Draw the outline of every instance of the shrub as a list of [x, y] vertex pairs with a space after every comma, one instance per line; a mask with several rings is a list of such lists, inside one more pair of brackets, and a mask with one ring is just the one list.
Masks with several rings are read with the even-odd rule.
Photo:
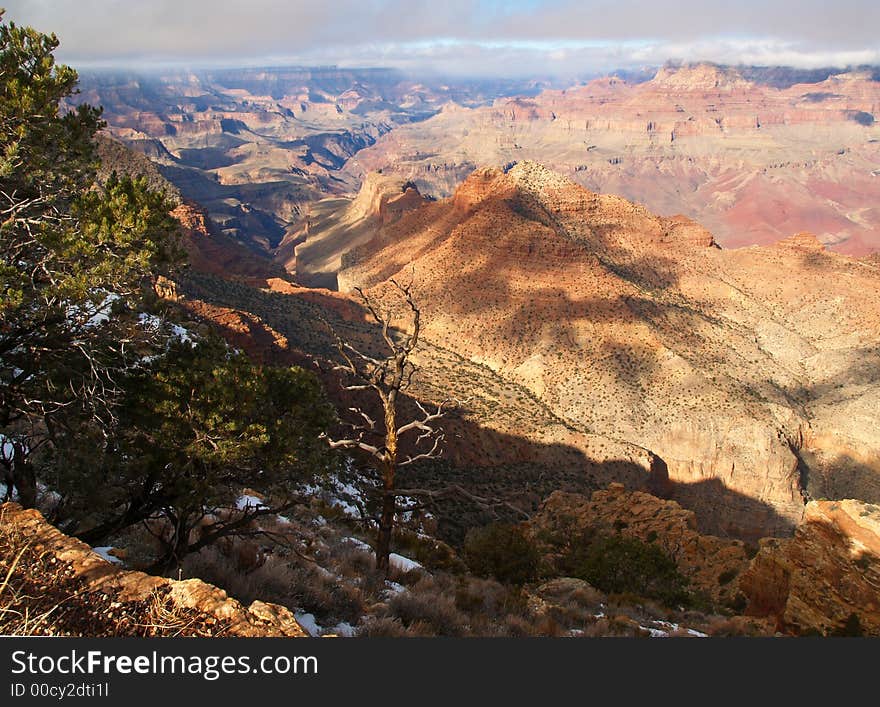
[[423, 635], [451, 636], [456, 637], [467, 635], [467, 617], [456, 608], [454, 600], [450, 597], [439, 593], [433, 585], [420, 583], [410, 591], [398, 593], [388, 601], [389, 608], [394, 617], [400, 620], [410, 631]]
[[721, 587], [729, 583], [734, 579], [735, 579], [738, 573], [737, 569], [732, 568], [727, 570], [726, 570], [719, 575], [718, 582]]
[[400, 620], [386, 617], [369, 617], [356, 632], [359, 637], [376, 638], [396, 638], [405, 637], [409, 635], [406, 628], [403, 625]]
[[473, 573], [485, 577], [491, 577], [501, 582], [513, 584], [522, 584], [538, 577], [540, 562], [540, 554], [535, 546], [515, 524], [495, 523], [484, 527], [471, 529], [466, 535], [464, 547], [465, 560]]
[[573, 574], [607, 593], [624, 594], [628, 593], [659, 600], [667, 604], [689, 603], [691, 598], [687, 590], [687, 580], [678, 571], [675, 562], [658, 546], [644, 543], [634, 538], [615, 535], [598, 538], [586, 548]]

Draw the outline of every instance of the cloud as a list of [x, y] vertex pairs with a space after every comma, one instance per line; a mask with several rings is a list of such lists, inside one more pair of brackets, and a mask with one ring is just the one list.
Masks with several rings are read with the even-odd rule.
[[57, 33], [62, 43], [58, 57], [76, 65], [188, 64], [329, 63], [344, 65], [386, 65], [412, 69], [475, 74], [574, 73], [661, 62], [670, 59], [814, 66], [880, 63], [877, 29], [880, 25], [880, 2], [864, 0], [740, 0], [736, 4], [698, 0], [667, 0], [661, 3], [638, 0], [494, 0], [479, 2], [468, 0], [330, 0], [326, 2], [276, 0], [78, 0], [5, 0], [9, 19]]

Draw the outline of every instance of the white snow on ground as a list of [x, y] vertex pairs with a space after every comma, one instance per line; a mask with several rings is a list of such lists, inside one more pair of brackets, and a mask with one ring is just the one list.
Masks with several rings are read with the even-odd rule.
[[120, 299], [120, 296], [114, 293], [109, 293], [102, 302], [96, 309], [95, 313], [89, 318], [85, 325], [87, 327], [92, 327], [97, 326], [109, 321], [112, 308], [114, 302]]
[[161, 327], [162, 322], [161, 318], [155, 315], [147, 313], [139, 313], [138, 318], [139, 323], [146, 328], [157, 330]]
[[[70, 304], [66, 305], [67, 317], [74, 325], [81, 321], [83, 328], [92, 328], [103, 324], [109, 321], [112, 311], [113, 303], [120, 299], [120, 296], [114, 293], [107, 293], [101, 303], [93, 306], [90, 302], [88, 307], [84, 308], [74, 304]], [[82, 319], [83, 317], [88, 317], [83, 323]]]
[[669, 632], [658, 629], [641, 626], [639, 627], [643, 630], [647, 630], [652, 638], [658, 638], [669, 637]]
[[0, 452], [4, 461], [11, 461], [14, 456], [14, 447], [9, 438], [2, 434], [0, 434]]
[[418, 569], [422, 569], [423, 567], [420, 563], [395, 553], [391, 553], [389, 556], [389, 562], [391, 566], [403, 572], [407, 572]]
[[345, 537], [342, 542], [347, 542], [357, 547], [361, 550], [368, 553], [372, 554], [373, 550], [370, 545], [356, 538], [352, 537]]
[[361, 514], [359, 506], [363, 507], [365, 500], [360, 490], [350, 483], [341, 481], [338, 477], [334, 476], [330, 478], [330, 484], [335, 493], [329, 496], [328, 501], [332, 504], [339, 507], [345, 514], [351, 517], [360, 518]]
[[392, 594], [398, 594], [406, 591], [406, 587], [396, 582], [386, 580], [386, 588], [385, 592]]
[[347, 622], [341, 622], [336, 626], [330, 629], [329, 628], [329, 633], [337, 635], [341, 637], [351, 637], [355, 635], [356, 629]]
[[354, 505], [341, 498], [336, 497], [331, 500], [333, 505], [341, 509], [346, 516], [360, 518], [360, 512], [357, 506]]
[[194, 343], [189, 331], [185, 328], [175, 324], [171, 326], [172, 334], [178, 338], [182, 341], [186, 343], [194, 344]]
[[[640, 628], [649, 632], [651, 637], [670, 637], [671, 633], [681, 630], [680, 624], [659, 620], [655, 620], [653, 624], [662, 628], [640, 626]], [[686, 633], [695, 637], [709, 637], [705, 633], [689, 628], [685, 628]]]
[[347, 622], [341, 622], [335, 626], [330, 628], [324, 628], [318, 624], [314, 615], [310, 613], [300, 612], [295, 612], [294, 615], [297, 621], [308, 634], [313, 637], [319, 637], [325, 634], [334, 634], [341, 637], [353, 637], [356, 633], [356, 628]]
[[[363, 494], [354, 484], [340, 480], [337, 475], [330, 475], [325, 485], [304, 485], [301, 490], [308, 495], [317, 496], [330, 505], [337, 507], [347, 516], [359, 519], [362, 517], [360, 508], [366, 504], [366, 499]], [[362, 478], [363, 483], [372, 483], [368, 478]]]
[[267, 508], [261, 499], [252, 495], [242, 494], [236, 501], [236, 508], [240, 510]]
[[[149, 313], [139, 313], [138, 318], [139, 323], [145, 328], [151, 329], [158, 332], [162, 328], [164, 321], [159, 317]], [[190, 331], [184, 327], [173, 323], [170, 328], [171, 336], [179, 339], [184, 342], [189, 343], [194, 346], [198, 345], [193, 339]]]
[[314, 615], [310, 613], [296, 612], [294, 615], [297, 621], [308, 634], [313, 637], [321, 636], [323, 628], [316, 622]]
[[[389, 564], [394, 568], [405, 573], [417, 569], [424, 569], [421, 564], [411, 559], [405, 557], [396, 553], [389, 554]], [[354, 537], [345, 537], [342, 542], [347, 542], [372, 555], [374, 551], [372, 547], [366, 543]]]
[[100, 547], [96, 547], [92, 548], [94, 552], [107, 561], [113, 564], [119, 565], [123, 564], [121, 559], [110, 554], [109, 555], [109, 551], [113, 549], [111, 546], [104, 546]]
[[[8, 463], [13, 461], [15, 453], [13, 442], [6, 436], [0, 433], [0, 456], [4, 462]], [[7, 483], [0, 481], [0, 500], [5, 499], [8, 491]], [[17, 489], [13, 488], [12, 494], [10, 500], [15, 501], [19, 500]]]

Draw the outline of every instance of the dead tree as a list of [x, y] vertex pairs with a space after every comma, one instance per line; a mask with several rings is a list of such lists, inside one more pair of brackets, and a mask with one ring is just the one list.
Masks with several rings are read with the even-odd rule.
[[[370, 356], [334, 333], [337, 351], [342, 361], [333, 368], [344, 376], [343, 389], [347, 391], [373, 393], [378, 399], [384, 419], [378, 424], [363, 407], [353, 407], [348, 410], [354, 420], [345, 423], [352, 431], [349, 437], [327, 440], [331, 448], [359, 450], [369, 455], [381, 478], [382, 490], [376, 549], [376, 566], [379, 571], [388, 572], [391, 540], [398, 511], [397, 499], [405, 494], [397, 490], [397, 475], [400, 468], [422, 461], [440, 457], [444, 434], [436, 424], [444, 415], [449, 400], [427, 407], [417, 400], [413, 400], [420, 413], [418, 417], [402, 424], [398, 421], [399, 405], [417, 370], [410, 357], [419, 343], [421, 313], [413, 298], [410, 285], [405, 286], [391, 280], [398, 294], [402, 296], [409, 319], [404, 330], [392, 328], [394, 317], [392, 310], [381, 312], [359, 287], [357, 291], [371, 316], [380, 327], [383, 344], [387, 351], [386, 355]], [[401, 438], [415, 436], [412, 446], [415, 451], [402, 459], [400, 451]]]

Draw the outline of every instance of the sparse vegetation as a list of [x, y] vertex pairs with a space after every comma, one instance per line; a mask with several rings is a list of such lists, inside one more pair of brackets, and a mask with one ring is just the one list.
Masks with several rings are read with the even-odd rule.
[[471, 529], [466, 536], [464, 546], [464, 556], [471, 571], [480, 576], [493, 578], [501, 582], [520, 585], [535, 579], [539, 573], [541, 558], [537, 548], [524, 534], [518, 526], [510, 524], [494, 523], [484, 527]]

